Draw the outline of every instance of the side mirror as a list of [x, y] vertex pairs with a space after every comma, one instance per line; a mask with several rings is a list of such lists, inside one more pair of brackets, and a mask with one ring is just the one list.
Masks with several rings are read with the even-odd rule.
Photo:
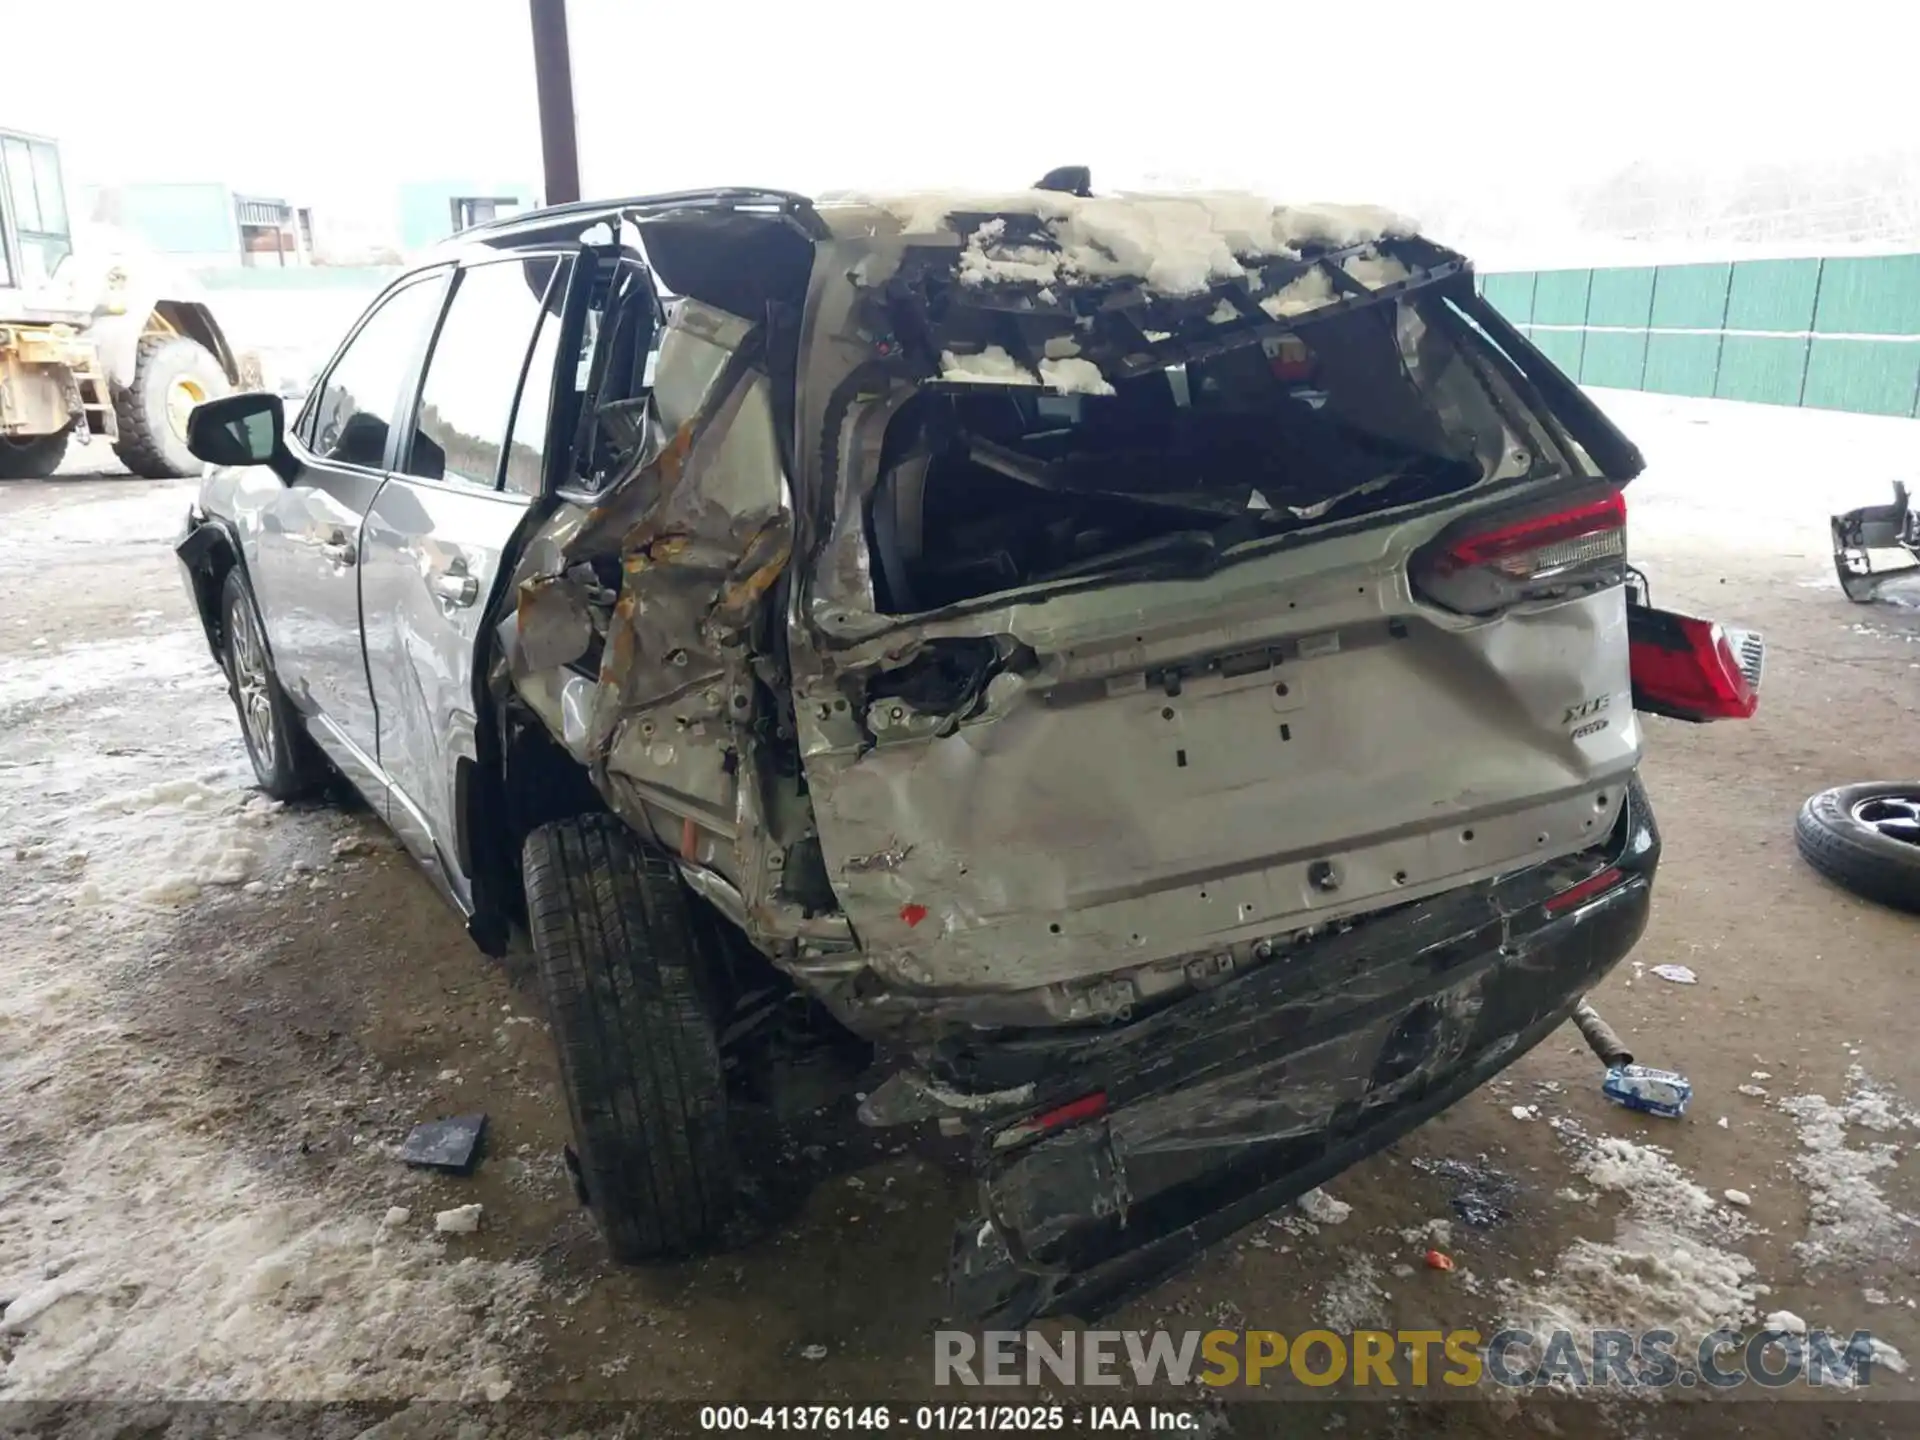
[[206, 463], [222, 466], [267, 465], [284, 480], [290, 480], [297, 467], [285, 444], [285, 417], [283, 400], [277, 394], [249, 392], [208, 401], [194, 407], [187, 423], [187, 445], [192, 454]]

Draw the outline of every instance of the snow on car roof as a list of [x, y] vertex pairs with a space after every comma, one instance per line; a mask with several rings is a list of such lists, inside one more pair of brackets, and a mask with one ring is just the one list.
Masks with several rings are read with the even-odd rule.
[[[1076, 285], [1131, 277], [1166, 295], [1196, 295], [1217, 282], [1247, 274], [1246, 259], [1296, 257], [1303, 248], [1338, 248], [1418, 231], [1413, 221], [1377, 206], [1320, 204], [1284, 205], [1257, 194], [1234, 192], [1128, 193], [1082, 197], [1050, 190], [1033, 189], [1002, 192], [932, 192], [885, 196], [849, 195], [821, 198], [816, 210], [839, 234], [878, 233], [882, 216], [902, 235], [958, 234], [965, 242], [958, 264], [961, 281], [974, 284]], [[1008, 223], [1014, 217], [1034, 217], [1037, 227]]]

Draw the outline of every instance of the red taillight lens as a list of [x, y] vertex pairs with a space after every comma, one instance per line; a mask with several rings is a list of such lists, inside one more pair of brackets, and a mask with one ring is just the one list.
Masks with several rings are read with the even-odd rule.
[[1635, 605], [1629, 607], [1630, 663], [1635, 709], [1691, 721], [1750, 718], [1756, 711], [1764, 647], [1758, 636], [1740, 631], [1737, 651], [1734, 637], [1714, 622]]
[[1461, 614], [1486, 614], [1522, 601], [1562, 598], [1609, 587], [1625, 579], [1625, 496], [1616, 489], [1569, 504], [1471, 520], [1446, 532], [1416, 560], [1415, 579], [1423, 595]]
[[991, 1145], [997, 1150], [1020, 1145], [1087, 1119], [1094, 1118], [1106, 1111], [1108, 1102], [1105, 1092], [1094, 1092], [1004, 1128], [994, 1135]]
[[1575, 909], [1620, 884], [1626, 876], [1618, 868], [1610, 867], [1547, 899], [1543, 907], [1547, 913], [1557, 915]]

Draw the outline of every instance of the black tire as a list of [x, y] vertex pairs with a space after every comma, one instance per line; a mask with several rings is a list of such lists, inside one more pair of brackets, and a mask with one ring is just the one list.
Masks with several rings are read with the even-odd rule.
[[[1860, 896], [1905, 911], [1920, 913], [1920, 831], [1908, 817], [1920, 816], [1920, 781], [1860, 783], [1826, 790], [1805, 801], [1794, 827], [1797, 846], [1807, 862], [1828, 879]], [[1874, 816], [1890, 817], [1876, 824]]]
[[63, 430], [55, 434], [18, 439], [0, 438], [0, 480], [42, 479], [53, 475], [64, 458], [68, 445], [69, 431]]
[[231, 394], [231, 385], [218, 360], [198, 342], [180, 335], [150, 334], [139, 339], [133, 376], [127, 387], [114, 387], [113, 398], [118, 430], [114, 453], [134, 475], [154, 479], [182, 478], [201, 474], [202, 464], [187, 448], [184, 431], [169, 421], [169, 390], [178, 380], [197, 388], [206, 400]]
[[559, 820], [537, 828], [526, 838], [522, 860], [530, 927], [576, 1141], [576, 1179], [615, 1259], [627, 1263], [697, 1252], [715, 1238], [734, 1206], [736, 1166], [728, 1129], [726, 1088], [715, 1029], [701, 992], [702, 936], [680, 878], [666, 858], [649, 849], [616, 818], [602, 814]]
[[303, 799], [317, 791], [327, 778], [327, 766], [277, 679], [249, 587], [238, 566], [228, 571], [222, 590], [221, 609], [224, 666], [246, 749], [261, 790], [278, 801]]

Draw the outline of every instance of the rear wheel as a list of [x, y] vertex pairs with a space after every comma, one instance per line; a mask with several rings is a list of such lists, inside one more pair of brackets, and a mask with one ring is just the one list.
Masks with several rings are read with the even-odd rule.
[[12, 439], [0, 437], [0, 479], [41, 479], [53, 475], [65, 456], [68, 443], [68, 432], [64, 430], [55, 434]]
[[628, 1262], [689, 1253], [714, 1240], [733, 1207], [736, 1170], [728, 1126], [725, 1082], [715, 1030], [698, 982], [706, 945], [680, 878], [668, 859], [643, 845], [618, 819], [601, 813], [555, 821], [532, 831], [523, 850], [523, 868], [529, 920], [575, 1137], [577, 1181], [615, 1259]]
[[1899, 909], [1920, 913], [1920, 781], [1871, 782], [1839, 787], [1816, 794], [1805, 803], [1796, 821], [1796, 842], [1803, 857], [1821, 874], [1858, 895]]
[[229, 394], [231, 387], [219, 361], [196, 341], [180, 335], [154, 334], [140, 338], [133, 377], [127, 387], [114, 389], [118, 437], [113, 448], [123, 464], [136, 475], [157, 479], [197, 476], [203, 467], [186, 445], [187, 419], [196, 405]]
[[262, 790], [276, 800], [300, 799], [316, 791], [326, 778], [326, 766], [279, 684], [244, 576], [237, 566], [228, 572], [222, 591], [222, 629], [229, 686], [252, 767]]

